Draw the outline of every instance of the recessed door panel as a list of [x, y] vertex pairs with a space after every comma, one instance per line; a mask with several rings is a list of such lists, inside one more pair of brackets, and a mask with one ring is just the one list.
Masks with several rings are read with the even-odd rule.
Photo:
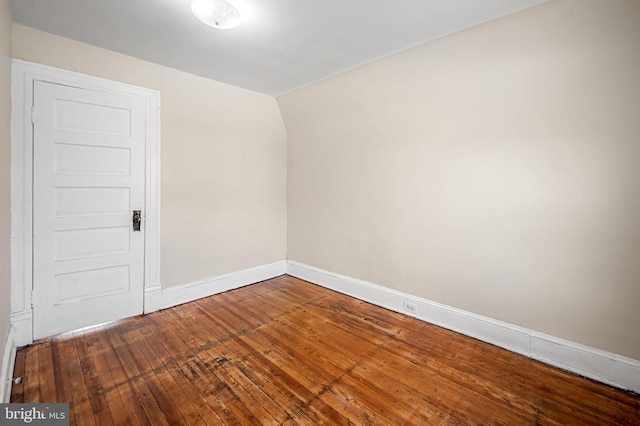
[[65, 188], [54, 188], [54, 195], [55, 217], [108, 215], [127, 214], [131, 209], [130, 202], [130, 188], [114, 188], [88, 187], [78, 188], [69, 187]]
[[54, 261], [56, 262], [89, 258], [114, 255], [128, 254], [130, 248], [129, 233], [131, 232], [130, 227], [115, 227], [84, 229], [66, 230], [62, 230], [54, 232]]
[[54, 285], [58, 290], [58, 294], [54, 304], [55, 306], [71, 303], [76, 303], [109, 295], [115, 295], [119, 293], [127, 293], [130, 287], [130, 270], [129, 265], [122, 265], [111, 267], [56, 275], [54, 279]]
[[126, 176], [130, 174], [130, 148], [120, 148], [60, 143], [56, 143], [54, 148], [55, 152], [55, 173], [59, 175], [83, 175]]
[[54, 100], [53, 105], [55, 117], [54, 126], [54, 130], [63, 131], [85, 132], [106, 135], [131, 136], [131, 110], [113, 105], [106, 105], [94, 104], [73, 99], [67, 99], [59, 98]]

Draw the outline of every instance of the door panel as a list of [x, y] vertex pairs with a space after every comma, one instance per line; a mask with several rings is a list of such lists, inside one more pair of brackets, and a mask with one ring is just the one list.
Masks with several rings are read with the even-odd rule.
[[131, 209], [130, 200], [130, 188], [111, 188], [93, 187], [79, 188], [68, 187], [64, 188], [54, 188], [54, 213], [56, 217], [82, 216], [80, 217], [115, 215], [128, 215]]
[[55, 130], [60, 131], [64, 131], [88, 133], [93, 133], [103, 135], [118, 135], [127, 137], [130, 136], [130, 128], [131, 119], [130, 110], [126, 108], [120, 108], [114, 105], [101, 105], [84, 102], [77, 100], [70, 100], [60, 99], [54, 104], [55, 124]]
[[35, 81], [34, 86], [34, 222], [33, 269], [34, 287], [34, 339], [82, 327], [139, 314], [143, 312], [144, 225], [139, 233], [132, 230], [132, 210], [144, 210], [146, 102], [140, 98]]
[[129, 235], [131, 231], [129, 227], [109, 227], [93, 229], [60, 230], [54, 233], [54, 249], [53, 256], [55, 261], [77, 260], [87, 258], [118, 254], [125, 254], [129, 253], [130, 247]]
[[65, 144], [60, 143], [55, 145], [55, 159], [54, 170], [57, 175], [81, 175], [128, 176], [130, 172], [130, 153], [129, 149], [106, 147]]
[[60, 305], [67, 303], [75, 303], [92, 298], [128, 292], [130, 288], [130, 271], [128, 265], [116, 266], [55, 275], [55, 284], [58, 292], [54, 305]]

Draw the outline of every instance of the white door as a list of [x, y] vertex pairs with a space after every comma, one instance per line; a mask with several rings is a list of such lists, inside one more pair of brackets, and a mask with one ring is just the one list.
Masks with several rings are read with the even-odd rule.
[[38, 81], [34, 85], [33, 238], [34, 339], [58, 333], [143, 313], [144, 267], [144, 220], [139, 232], [133, 229], [133, 210], [139, 210], [144, 218], [145, 182], [145, 148], [146, 108], [145, 101], [137, 97], [91, 90]]

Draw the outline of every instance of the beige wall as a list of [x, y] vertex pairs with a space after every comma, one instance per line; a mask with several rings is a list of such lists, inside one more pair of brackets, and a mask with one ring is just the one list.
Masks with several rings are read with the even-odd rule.
[[288, 136], [288, 258], [294, 260], [640, 360], [640, 95], [640, 0], [558, 0], [421, 46], [279, 98]]
[[11, 308], [10, 303], [10, 211], [10, 126], [11, 92], [11, 14], [8, 0], [0, 0], [0, 296], [0, 345], [0, 360], [2, 358], [9, 329]]
[[13, 54], [17, 58], [159, 90], [161, 94], [162, 145], [161, 278], [164, 287], [169, 287], [286, 259], [286, 136], [276, 101], [272, 97], [245, 90], [13, 24]]

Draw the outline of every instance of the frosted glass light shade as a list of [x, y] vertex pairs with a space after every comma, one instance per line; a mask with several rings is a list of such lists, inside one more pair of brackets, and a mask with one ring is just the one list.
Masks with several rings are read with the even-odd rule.
[[223, 0], [193, 0], [191, 7], [192, 13], [203, 23], [211, 27], [221, 29], [230, 29], [239, 25], [241, 21], [241, 16], [237, 9], [231, 4]]

